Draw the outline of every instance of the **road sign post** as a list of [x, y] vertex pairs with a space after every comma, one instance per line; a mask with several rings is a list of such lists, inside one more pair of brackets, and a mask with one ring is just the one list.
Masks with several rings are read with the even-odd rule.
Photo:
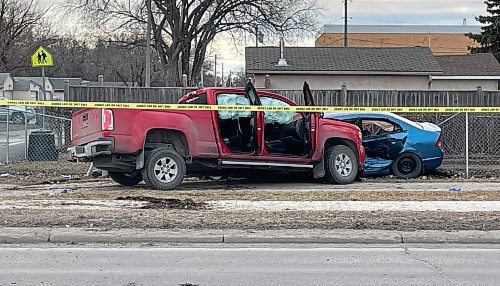
[[[42, 86], [43, 100], [45, 101], [47, 100], [46, 95], [45, 72], [44, 68], [53, 66], [53, 58], [51, 53], [46, 49], [42, 46], [39, 46], [37, 50], [33, 53], [31, 57], [32, 67], [41, 67], [42, 69]], [[45, 129], [45, 107], [43, 107], [42, 110], [42, 128]], [[49, 100], [53, 100], [53, 97], [51, 93]]]

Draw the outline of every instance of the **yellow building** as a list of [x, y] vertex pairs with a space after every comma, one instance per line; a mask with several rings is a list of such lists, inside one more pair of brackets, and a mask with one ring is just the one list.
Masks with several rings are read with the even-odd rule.
[[[348, 47], [414, 47], [416, 46], [429, 47], [434, 55], [463, 55], [468, 53], [468, 47], [479, 45], [465, 35], [469, 33], [478, 34], [482, 31], [480, 26], [462, 26], [440, 25], [350, 25], [348, 28]], [[325, 25], [321, 30], [315, 42], [315, 47], [340, 47], [344, 46], [344, 25]]]

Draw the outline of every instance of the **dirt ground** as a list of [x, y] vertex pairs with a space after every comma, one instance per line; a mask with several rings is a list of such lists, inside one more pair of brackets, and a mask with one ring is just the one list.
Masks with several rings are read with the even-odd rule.
[[[387, 211], [320, 211], [288, 210], [282, 211], [238, 210], [211, 208], [204, 202], [221, 200], [314, 201], [368, 201], [372, 200], [381, 201], [500, 201], [500, 183], [491, 181], [429, 180], [402, 181], [396, 180], [369, 180], [345, 186], [330, 185], [319, 182], [300, 182], [296, 180], [280, 178], [280, 182], [265, 180], [258, 181], [244, 180], [188, 180], [178, 190], [172, 191], [149, 190], [144, 186], [129, 188], [120, 186], [108, 179], [99, 179], [71, 180], [53, 183], [23, 185], [17, 184], [0, 184], [0, 203], [5, 204], [0, 210], [0, 227], [77, 227], [94, 229], [141, 228], [183, 229], [232, 229], [255, 230], [288, 229], [353, 229], [416, 230], [500, 230], [500, 212], [462, 212], [428, 211], [424, 212], [408, 211], [401, 212]], [[77, 201], [103, 200], [105, 202], [116, 202], [135, 200], [146, 204], [139, 207], [128, 207], [109, 209], [93, 207], [83, 208], [72, 208], [70, 204], [60, 208], [49, 208], [39, 204], [41, 200], [47, 201], [56, 200]], [[450, 191], [448, 187], [460, 187], [461, 191]]]

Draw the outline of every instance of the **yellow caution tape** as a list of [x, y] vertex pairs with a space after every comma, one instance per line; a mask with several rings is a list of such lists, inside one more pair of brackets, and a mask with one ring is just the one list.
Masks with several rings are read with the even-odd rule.
[[259, 106], [237, 105], [202, 105], [180, 104], [142, 103], [125, 103], [103, 102], [82, 102], [60, 101], [30, 101], [8, 100], [0, 100], [0, 106], [12, 106], [16, 105], [38, 107], [80, 108], [108, 108], [131, 109], [152, 109], [175, 110], [220, 110], [243, 111], [281, 111], [304, 112], [389, 112], [412, 113], [455, 113], [459, 112], [482, 113], [500, 113], [500, 107], [359, 107], [325, 106]]

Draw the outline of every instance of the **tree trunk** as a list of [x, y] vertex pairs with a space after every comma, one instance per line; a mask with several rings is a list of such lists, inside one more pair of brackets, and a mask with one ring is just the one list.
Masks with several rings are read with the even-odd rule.
[[199, 47], [196, 47], [193, 63], [191, 71], [191, 80], [193, 85], [197, 84], [201, 79], [201, 73], [203, 66], [204, 61], [206, 52], [206, 45], [200, 44], [199, 43]]
[[178, 75], [179, 75], [179, 71], [178, 66], [179, 57], [177, 54], [177, 57], [170, 58], [167, 65], [164, 68], [166, 75], [166, 83], [167, 87], [178, 87], [182, 86], [182, 84], [180, 79]]

